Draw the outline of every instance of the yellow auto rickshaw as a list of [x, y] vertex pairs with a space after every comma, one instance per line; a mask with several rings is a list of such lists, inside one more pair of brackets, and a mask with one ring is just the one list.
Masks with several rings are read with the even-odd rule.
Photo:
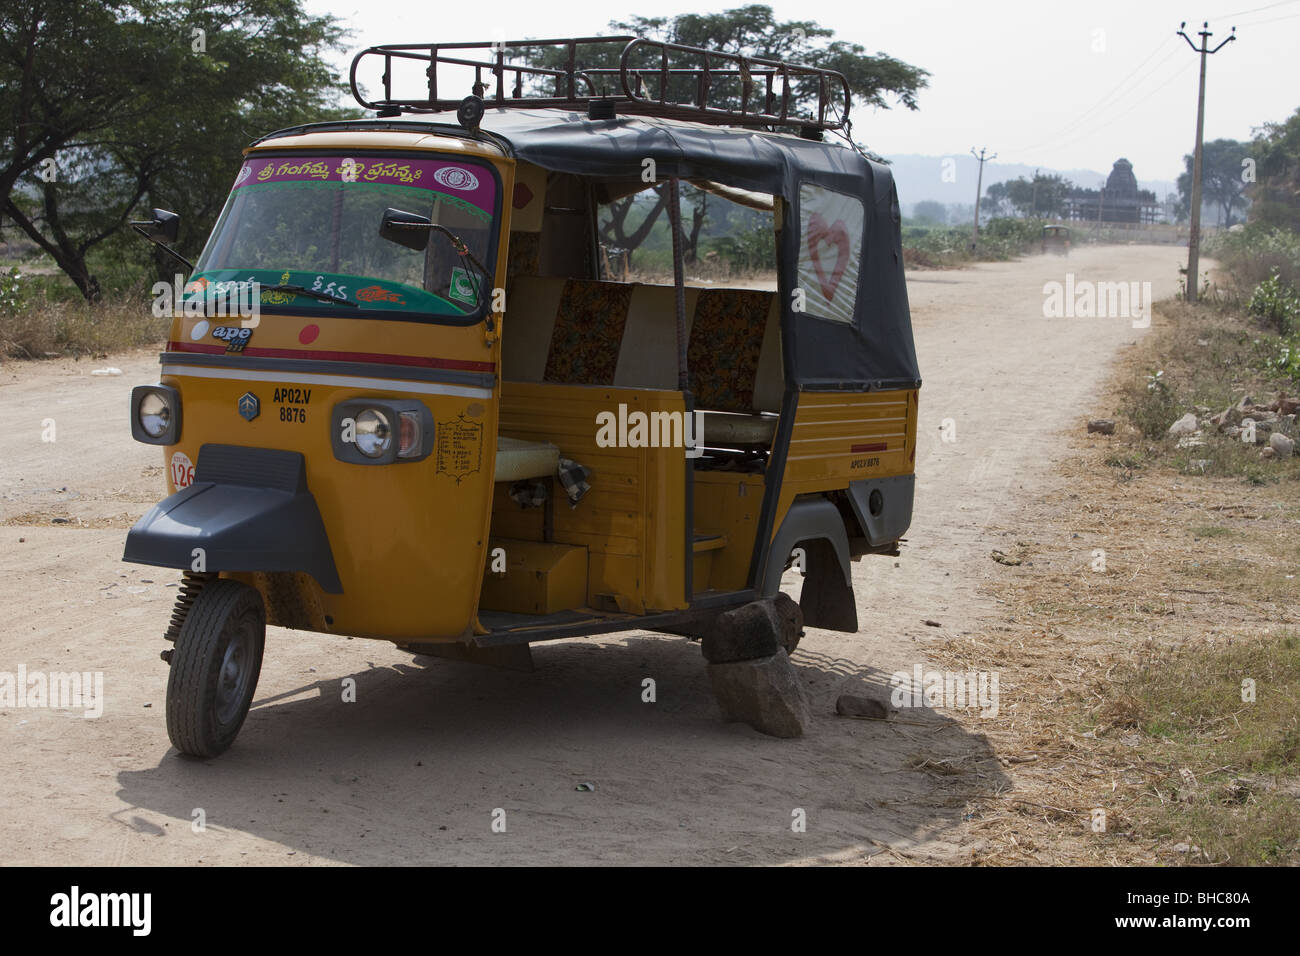
[[[411, 652], [522, 666], [532, 642], [637, 629], [698, 636], [711, 666], [788, 654], [805, 626], [857, 631], [850, 563], [866, 554], [895, 554], [912, 516], [919, 380], [904, 279], [898, 199], [889, 169], [825, 135], [845, 129], [849, 103], [845, 77], [831, 71], [624, 37], [372, 47], [352, 62], [353, 93], [376, 117], [286, 128], [251, 143], [222, 213], [177, 302], [158, 382], [134, 389], [130, 412], [134, 438], [161, 447], [169, 494], [128, 532], [124, 559], [184, 572], [167, 637], [167, 731], [181, 753], [211, 757], [232, 744], [255, 694], [267, 625], [389, 641]], [[679, 194], [689, 186], [758, 216], [775, 250], [775, 289], [687, 282]], [[614, 203], [664, 196], [672, 238], [672, 282], [603, 269], [598, 225]], [[176, 235], [175, 216], [160, 209], [137, 227], [160, 245]], [[806, 572], [796, 614], [778, 592], [791, 564]], [[723, 711], [773, 731], [719, 688]], [[357, 74], [377, 65], [382, 95], [362, 95]], [[452, 77], [473, 75], [470, 97], [443, 99]], [[415, 63], [419, 89], [397, 90], [399, 67]], [[560, 69], [536, 67], [538, 49], [560, 50]]]

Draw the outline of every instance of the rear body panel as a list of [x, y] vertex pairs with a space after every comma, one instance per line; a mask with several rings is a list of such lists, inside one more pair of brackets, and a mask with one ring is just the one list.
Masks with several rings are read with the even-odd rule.
[[864, 393], [805, 391], [799, 394], [772, 536], [797, 496], [846, 490], [851, 482], [912, 474], [914, 470], [918, 414], [919, 388]]

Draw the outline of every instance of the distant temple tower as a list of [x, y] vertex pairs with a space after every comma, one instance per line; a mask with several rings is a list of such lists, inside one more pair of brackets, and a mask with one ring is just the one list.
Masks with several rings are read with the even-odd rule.
[[1110, 223], [1151, 223], [1156, 221], [1160, 206], [1153, 192], [1139, 190], [1132, 164], [1125, 158], [1120, 158], [1115, 163], [1102, 191], [1076, 188], [1066, 200], [1066, 219]]

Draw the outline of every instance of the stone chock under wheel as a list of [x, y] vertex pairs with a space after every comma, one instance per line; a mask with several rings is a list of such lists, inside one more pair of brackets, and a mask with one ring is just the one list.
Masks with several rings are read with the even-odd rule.
[[775, 737], [790, 738], [801, 736], [811, 724], [811, 709], [801, 681], [784, 648], [778, 648], [775, 654], [764, 658], [709, 664], [708, 669], [714, 694], [727, 720], [742, 721], [759, 731]]

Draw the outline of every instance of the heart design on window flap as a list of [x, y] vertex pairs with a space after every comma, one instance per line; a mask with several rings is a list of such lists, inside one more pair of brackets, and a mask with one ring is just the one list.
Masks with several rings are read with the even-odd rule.
[[[851, 249], [851, 240], [842, 218], [829, 225], [820, 213], [810, 215], [807, 236], [808, 252], [816, 274], [822, 295], [828, 302], [832, 301], [849, 261]], [[823, 251], [832, 246], [837, 249], [835, 263], [828, 276], [822, 257]]]

